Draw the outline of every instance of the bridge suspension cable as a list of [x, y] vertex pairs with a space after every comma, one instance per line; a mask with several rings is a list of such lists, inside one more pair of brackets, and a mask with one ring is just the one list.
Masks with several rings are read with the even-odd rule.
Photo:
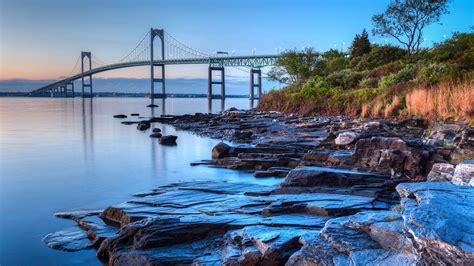
[[190, 47], [178, 40], [172, 35], [165, 31], [164, 30], [165, 36], [164, 35], [165, 45], [165, 59], [172, 59], [193, 58], [209, 58], [210, 55]]
[[[69, 72], [67, 76], [70, 76], [79, 72], [80, 71], [79, 66], [79, 64], [81, 56], [79, 54], [77, 57], [74, 65], [70, 72]], [[77, 67], [77, 71], [76, 69]]]
[[[138, 55], [142, 56], [141, 55], [145, 52], [144, 51], [149, 49], [149, 43], [145, 41], [149, 38], [150, 33], [148, 30], [147, 32], [144, 36], [132, 50], [126, 55], [119, 60], [118, 63], [130, 62], [135, 61], [139, 61], [137, 60], [136, 60]], [[146, 54], [149, 54], [149, 51], [147, 51]]]

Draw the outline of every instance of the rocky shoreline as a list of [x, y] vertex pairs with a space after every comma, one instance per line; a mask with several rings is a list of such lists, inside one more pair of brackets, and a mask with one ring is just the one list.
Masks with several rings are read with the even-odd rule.
[[446, 264], [474, 265], [474, 160], [474, 133], [474, 127], [461, 122], [451, 124], [429, 123], [421, 119], [385, 120], [357, 120], [341, 117], [299, 117], [273, 112], [242, 111], [232, 108], [219, 114], [203, 114], [155, 117], [145, 121], [124, 121], [123, 124], [138, 124], [139, 130], [147, 130], [155, 123], [163, 123], [204, 136], [230, 141], [232, 144], [220, 143], [210, 150], [213, 159], [192, 163], [251, 172], [256, 178], [281, 177], [282, 181], [277, 187], [215, 181], [200, 181], [176, 183], [135, 194], [130, 201], [99, 210], [58, 213], [55, 216], [74, 220], [79, 226], [46, 235], [43, 240], [52, 248], [68, 251], [96, 248], [98, 258], [111, 265], [170, 265], [183, 264], [206, 265], [400, 265]]

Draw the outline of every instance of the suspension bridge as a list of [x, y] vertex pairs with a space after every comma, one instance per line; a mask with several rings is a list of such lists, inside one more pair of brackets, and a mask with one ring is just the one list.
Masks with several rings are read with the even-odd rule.
[[[93, 75], [103, 72], [130, 67], [150, 66], [150, 98], [166, 98], [166, 92], [165, 65], [200, 64], [208, 65], [208, 98], [225, 98], [225, 67], [244, 67], [250, 75], [249, 98], [253, 101], [255, 88], [259, 99], [262, 94], [262, 67], [274, 65], [280, 55], [264, 55], [230, 56], [226, 53], [210, 55], [192, 48], [178, 40], [163, 29], [151, 28], [132, 50], [119, 60], [113, 63], [107, 63], [99, 59], [89, 51], [82, 51], [78, 57], [74, 66], [67, 77], [59, 80], [30, 92], [29, 96], [71, 97], [75, 97], [74, 81], [81, 79], [81, 97], [93, 97]], [[220, 95], [213, 95], [214, 84], [220, 87]], [[158, 82], [161, 87], [161, 93], [155, 93], [155, 86]], [[155, 39], [160, 39], [160, 47], [154, 48]]]

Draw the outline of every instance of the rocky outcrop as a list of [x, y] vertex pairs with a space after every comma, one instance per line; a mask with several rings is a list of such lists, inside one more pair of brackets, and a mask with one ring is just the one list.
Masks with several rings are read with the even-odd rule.
[[[473, 196], [473, 161], [453, 162], [469, 154], [472, 141], [470, 127], [461, 123], [451, 126], [429, 128], [422, 119], [388, 120], [352, 120], [341, 117], [304, 117], [286, 116], [278, 113], [243, 111], [232, 108], [220, 114], [203, 114], [155, 117], [137, 124], [161, 122], [202, 135], [233, 141], [232, 145], [221, 142], [212, 149], [212, 159], [191, 164], [248, 171], [258, 178], [285, 177], [279, 185], [274, 186], [216, 181], [195, 181], [171, 184], [135, 194], [131, 200], [96, 211], [83, 211], [57, 214], [57, 216], [75, 221], [79, 227], [50, 234], [43, 239], [51, 248], [73, 251], [91, 248], [97, 248], [97, 256], [110, 265], [382, 265], [474, 265]], [[177, 136], [161, 136], [160, 142], [175, 141]], [[414, 183], [425, 178], [431, 182]]]
[[338, 216], [363, 210], [373, 210], [381, 208], [372, 197], [318, 193], [304, 193], [296, 195], [272, 194], [273, 187], [252, 184], [198, 181], [172, 184], [158, 188], [152, 191], [140, 193], [128, 202], [106, 208], [98, 216], [96, 212], [84, 213], [60, 213], [61, 217], [74, 219], [82, 229], [81, 224], [87, 223], [90, 227], [114, 227], [116, 233], [110, 234], [110, 230], [98, 231], [96, 241], [90, 241], [78, 232], [61, 231], [49, 235], [43, 239], [52, 248], [67, 250], [75, 250], [83, 248], [98, 247], [97, 256], [110, 264], [131, 263], [147, 263], [156, 264], [165, 263], [180, 264], [195, 263], [210, 260], [225, 264], [264, 263], [284, 264], [290, 256], [302, 246], [300, 239], [307, 237], [314, 237], [331, 217]]

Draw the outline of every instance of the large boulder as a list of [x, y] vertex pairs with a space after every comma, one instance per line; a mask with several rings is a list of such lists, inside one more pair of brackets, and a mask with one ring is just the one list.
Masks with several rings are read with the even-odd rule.
[[396, 188], [402, 198], [402, 212], [405, 230], [415, 242], [419, 253], [430, 263], [445, 265], [474, 265], [474, 210], [472, 207], [474, 204], [474, 187], [468, 186], [458, 186], [448, 182], [421, 182], [419, 183], [405, 183], [399, 184]]
[[215, 159], [219, 159], [225, 157], [227, 154], [228, 156], [229, 151], [231, 148], [232, 147], [228, 145], [223, 142], [221, 142], [214, 146], [214, 147], [212, 150], [212, 158]]
[[396, 137], [374, 137], [357, 140], [354, 153], [352, 160], [352, 163], [363, 167], [370, 171], [385, 172], [389, 172], [394, 171], [395, 173], [402, 174], [412, 177], [420, 174], [423, 168], [422, 163], [423, 155], [421, 150], [411, 147], [403, 139]]
[[355, 133], [356, 132], [346, 131], [348, 132], [343, 132], [338, 135], [335, 140], [335, 144], [338, 145], [349, 145], [353, 143], [359, 138], [359, 134]]

